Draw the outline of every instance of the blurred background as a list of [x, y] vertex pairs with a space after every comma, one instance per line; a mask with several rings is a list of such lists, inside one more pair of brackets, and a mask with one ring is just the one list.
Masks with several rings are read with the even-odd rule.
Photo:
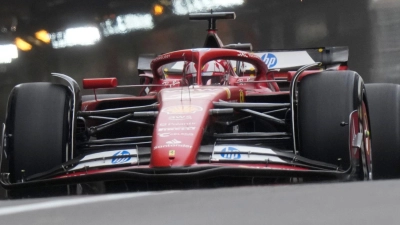
[[[139, 54], [150, 53], [161, 53], [184, 48], [201, 47], [204, 42], [207, 25], [205, 21], [188, 21], [188, 13], [210, 11], [236, 11], [236, 20], [218, 21], [219, 35], [224, 44], [252, 42], [254, 50], [332, 46], [349, 46], [350, 50], [349, 66], [353, 70], [358, 71], [366, 82], [383, 82], [400, 83], [400, 0], [203, 0], [0, 0], [0, 122], [4, 121], [8, 94], [17, 83], [44, 81], [52, 81], [50, 72], [57, 72], [69, 75], [81, 83], [82, 78], [105, 77], [117, 77], [120, 84], [133, 84], [138, 82], [137, 64]], [[134, 88], [125, 92], [136, 93]]]

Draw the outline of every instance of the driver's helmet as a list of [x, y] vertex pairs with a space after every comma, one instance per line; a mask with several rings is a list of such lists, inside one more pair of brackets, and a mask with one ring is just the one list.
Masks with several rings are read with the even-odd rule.
[[220, 85], [223, 83], [224, 77], [228, 72], [228, 62], [225, 60], [216, 60], [208, 62], [203, 66], [203, 67], [201, 71], [202, 81], [203, 85]]

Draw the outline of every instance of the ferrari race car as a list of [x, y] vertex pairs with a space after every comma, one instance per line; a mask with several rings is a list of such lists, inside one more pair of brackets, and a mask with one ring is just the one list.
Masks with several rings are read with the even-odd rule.
[[308, 49], [253, 52], [250, 44], [223, 45], [216, 32], [216, 21], [220, 19], [235, 19], [235, 13], [191, 13], [190, 20], [208, 20], [208, 33], [203, 47], [176, 51], [159, 55], [152, 58], [148, 56], [139, 58], [141, 84], [118, 86], [116, 78], [83, 79], [83, 89], [142, 88], [138, 95], [97, 94], [81, 97], [79, 85], [72, 78], [62, 74], [52, 74], [65, 83], [28, 83], [17, 85], [12, 91], [9, 98], [6, 121], [3, 125], [1, 142], [2, 162], [0, 183], [9, 190], [50, 185], [91, 183], [101, 181], [107, 183], [122, 181], [138, 186], [184, 184], [230, 184], [315, 181], [336, 179], [341, 180], [365, 180], [396, 177], [400, 175], [399, 154], [399, 86], [392, 84], [364, 84], [361, 76], [347, 67], [348, 49], [344, 47], [331, 47]]

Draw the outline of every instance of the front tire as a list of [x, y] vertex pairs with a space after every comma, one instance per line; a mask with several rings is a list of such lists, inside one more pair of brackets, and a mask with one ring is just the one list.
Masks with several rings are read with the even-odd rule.
[[352, 144], [357, 134], [368, 128], [368, 113], [366, 101], [364, 85], [362, 79], [356, 72], [350, 71], [325, 71], [320, 73], [309, 75], [303, 78], [299, 84], [298, 123], [298, 143], [300, 155], [307, 158], [336, 165], [341, 169], [349, 172], [352, 178], [361, 179], [369, 179], [370, 164], [369, 155], [370, 149], [369, 140], [363, 133], [362, 144], [358, 150], [353, 148]]
[[12, 182], [18, 182], [32, 175], [47, 171], [57, 166], [66, 161], [67, 154], [69, 133], [70, 109], [71, 97], [70, 99], [68, 88], [62, 85], [46, 83], [27, 83], [18, 85], [14, 88], [10, 94], [6, 121], [7, 145], [7, 152], [9, 155], [9, 162], [10, 178]]

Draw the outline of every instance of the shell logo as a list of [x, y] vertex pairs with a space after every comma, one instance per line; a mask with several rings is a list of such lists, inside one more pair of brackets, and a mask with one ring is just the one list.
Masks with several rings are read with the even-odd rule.
[[168, 114], [184, 114], [195, 113], [203, 110], [203, 108], [199, 106], [189, 105], [180, 105], [176, 106], [173, 106], [162, 109], [162, 112], [166, 112]]

